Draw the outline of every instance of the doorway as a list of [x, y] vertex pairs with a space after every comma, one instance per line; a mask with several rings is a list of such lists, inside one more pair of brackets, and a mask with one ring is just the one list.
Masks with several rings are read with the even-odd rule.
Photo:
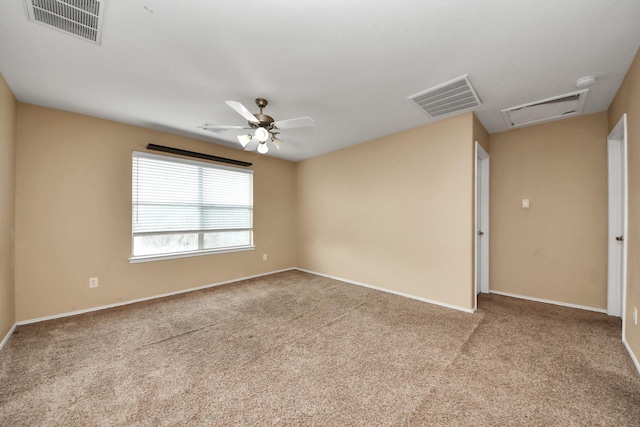
[[627, 170], [627, 144], [626, 115], [625, 113], [607, 137], [608, 167], [608, 274], [607, 297], [607, 313], [612, 316], [624, 318], [626, 291], [627, 261]]
[[489, 155], [483, 147], [476, 141], [475, 146], [475, 232], [475, 308], [477, 308], [477, 295], [480, 293], [489, 293], [489, 181]]

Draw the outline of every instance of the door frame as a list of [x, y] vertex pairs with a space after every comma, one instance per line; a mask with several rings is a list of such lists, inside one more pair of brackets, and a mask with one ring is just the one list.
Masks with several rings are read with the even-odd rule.
[[[628, 200], [627, 134], [627, 116], [624, 114], [609, 134], [607, 140], [608, 188], [608, 261], [607, 284], [607, 313], [612, 316], [621, 317], [623, 321], [623, 337], [624, 331], [626, 305], [627, 271]], [[622, 228], [622, 251], [618, 251], [619, 243], [615, 240]], [[612, 219], [622, 217], [622, 224]], [[622, 165], [622, 172], [618, 165]]]
[[[475, 193], [474, 214], [474, 299], [475, 301], [474, 308], [477, 308], [477, 293], [489, 293], [489, 203], [490, 199], [489, 194], [489, 175], [490, 157], [486, 150], [475, 140], [475, 148], [474, 189]], [[479, 230], [483, 232], [482, 239], [478, 234]], [[478, 265], [478, 260], [480, 254], [480, 265]], [[478, 246], [480, 246], [480, 253], [478, 253]]]

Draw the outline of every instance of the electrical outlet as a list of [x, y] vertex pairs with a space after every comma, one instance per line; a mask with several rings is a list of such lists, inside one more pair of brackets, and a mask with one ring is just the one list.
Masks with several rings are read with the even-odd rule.
[[96, 277], [94, 277], [89, 279], [89, 287], [92, 288], [97, 288], [98, 286], [98, 278]]
[[264, 254], [263, 255], [263, 261], [267, 261], [268, 257], [266, 253]]
[[635, 306], [633, 309], [633, 319], [634, 325], [638, 326], [638, 310]]

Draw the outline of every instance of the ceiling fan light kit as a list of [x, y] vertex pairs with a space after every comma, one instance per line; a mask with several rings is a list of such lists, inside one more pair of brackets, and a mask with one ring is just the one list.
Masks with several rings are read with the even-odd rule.
[[266, 143], [267, 142], [260, 142], [258, 146], [257, 151], [262, 154], [264, 154], [268, 153], [269, 149]]
[[269, 132], [263, 127], [260, 127], [256, 129], [255, 134], [256, 139], [260, 142], [265, 142], [270, 136]]
[[238, 135], [237, 138], [242, 147], [246, 149], [250, 141], [254, 138], [258, 141], [257, 151], [262, 154], [266, 154], [269, 150], [267, 143], [269, 139], [279, 151], [285, 141], [278, 137], [281, 129], [286, 129], [310, 126], [314, 126], [314, 121], [309, 117], [302, 117], [280, 121], [276, 121], [270, 116], [263, 113], [263, 108], [268, 105], [268, 101], [263, 98], [258, 98], [254, 101], [261, 111], [253, 115], [242, 103], [235, 101], [224, 101], [227, 105], [247, 120], [248, 126], [222, 126], [210, 124], [205, 124], [199, 127], [202, 129], [218, 133], [230, 129], [254, 129], [254, 135], [246, 134]]
[[245, 134], [243, 135], [238, 135], [237, 138], [244, 149], [251, 140], [252, 138], [253, 137], [249, 134]]
[[277, 137], [273, 136], [271, 139], [271, 140], [276, 148], [279, 150], [284, 142], [285, 141]]

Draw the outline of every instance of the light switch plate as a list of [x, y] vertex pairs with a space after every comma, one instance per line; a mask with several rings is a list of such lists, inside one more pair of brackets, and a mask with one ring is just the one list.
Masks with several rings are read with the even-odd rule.
[[522, 199], [522, 208], [529, 208], [530, 206], [530, 200], [528, 199]]

